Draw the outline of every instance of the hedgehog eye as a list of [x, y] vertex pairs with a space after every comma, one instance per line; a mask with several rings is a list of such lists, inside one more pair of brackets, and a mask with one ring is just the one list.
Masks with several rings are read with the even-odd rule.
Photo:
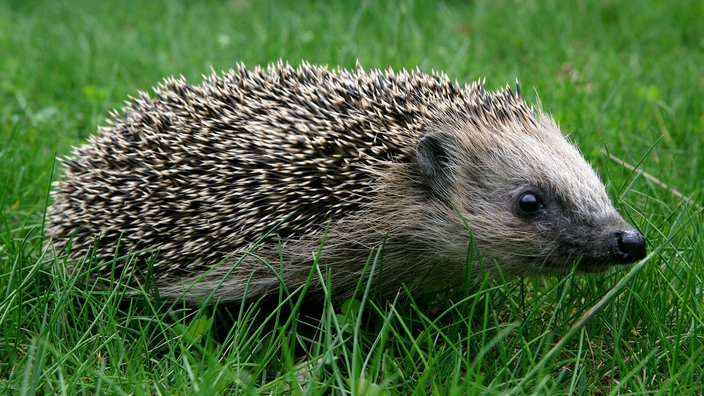
[[543, 211], [545, 207], [543, 200], [539, 195], [533, 192], [525, 192], [519, 196], [518, 201], [518, 206], [519, 214], [526, 216], [533, 216], [537, 215]]

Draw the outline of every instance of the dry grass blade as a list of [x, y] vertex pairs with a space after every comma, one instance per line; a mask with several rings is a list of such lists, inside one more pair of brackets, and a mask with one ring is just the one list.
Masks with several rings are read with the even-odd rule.
[[624, 160], [618, 157], [611, 153], [602, 150], [602, 153], [608, 155], [608, 157], [617, 163], [629, 170], [636, 172], [644, 177], [648, 180], [671, 193], [671, 194], [699, 210], [703, 207], [690, 198], [673, 188], [668, 185], [649, 173], [643, 170], [637, 170], [636, 166], [630, 164]]

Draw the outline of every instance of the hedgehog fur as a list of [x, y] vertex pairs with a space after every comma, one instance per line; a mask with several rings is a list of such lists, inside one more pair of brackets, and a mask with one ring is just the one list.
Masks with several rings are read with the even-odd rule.
[[[92, 255], [103, 265], [95, 277], [110, 277], [112, 271], [130, 272], [138, 283], [151, 262], [161, 296], [198, 302], [211, 295], [222, 302], [273, 294], [283, 284], [291, 290], [307, 282], [315, 256], [323, 274], [330, 274], [334, 293], [344, 300], [364, 275], [367, 261], [375, 248], [383, 247], [376, 280], [384, 295], [394, 295], [403, 285], [420, 294], [462, 286], [488, 274], [523, 275], [567, 273], [575, 266], [582, 272], [595, 272], [644, 257], [646, 240], [618, 215], [596, 173], [548, 116], [526, 105], [520, 96], [508, 88], [491, 93], [479, 82], [462, 86], [440, 73], [335, 69], [302, 63], [297, 69], [281, 62], [266, 68], [238, 66], [237, 70], [205, 77], [200, 85], [191, 85], [183, 78], [169, 78], [155, 88], [153, 97], [143, 92], [133, 99], [88, 141], [63, 160], [63, 177], [55, 183], [47, 233], [54, 249], [75, 260]], [[483, 256], [482, 270], [470, 250], [472, 243]], [[111, 260], [131, 253], [132, 259]], [[314, 276], [312, 291], [320, 287]]]

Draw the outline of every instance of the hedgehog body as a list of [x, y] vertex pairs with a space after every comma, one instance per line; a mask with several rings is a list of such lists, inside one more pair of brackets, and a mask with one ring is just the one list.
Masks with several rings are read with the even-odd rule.
[[[331, 277], [334, 292], [341, 298], [349, 297], [358, 279], [363, 278], [370, 253], [382, 246], [376, 280], [384, 294], [393, 295], [404, 285], [420, 294], [458, 287], [485, 274], [523, 275], [567, 273], [577, 261], [579, 271], [594, 272], [644, 257], [646, 240], [618, 215], [594, 171], [548, 116], [531, 108], [510, 88], [491, 93], [478, 83], [461, 86], [441, 74], [331, 69], [305, 64], [295, 68], [280, 63], [266, 68], [245, 68], [206, 77], [200, 85], [192, 85], [183, 79], [167, 78], [151, 96], [143, 92], [118, 113], [88, 142], [64, 160], [64, 177], [55, 183], [48, 230], [54, 249], [76, 260], [93, 253], [106, 266], [97, 276], [109, 276], [108, 270], [144, 273], [150, 260], [162, 296], [198, 302], [211, 295], [222, 301], [242, 301], [245, 295], [254, 298], [277, 292], [282, 281], [290, 291], [307, 281], [314, 260]], [[484, 259], [481, 271], [469, 246], [475, 246]], [[130, 253], [133, 259], [111, 263], [112, 258]]]

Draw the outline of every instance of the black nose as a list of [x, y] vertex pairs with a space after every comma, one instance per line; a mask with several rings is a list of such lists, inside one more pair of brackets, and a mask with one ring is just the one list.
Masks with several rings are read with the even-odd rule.
[[609, 236], [610, 244], [610, 254], [617, 263], [625, 264], [626, 263], [632, 263], [646, 257], [646, 246], [647, 242], [645, 237], [635, 230], [619, 230], [610, 232]]

